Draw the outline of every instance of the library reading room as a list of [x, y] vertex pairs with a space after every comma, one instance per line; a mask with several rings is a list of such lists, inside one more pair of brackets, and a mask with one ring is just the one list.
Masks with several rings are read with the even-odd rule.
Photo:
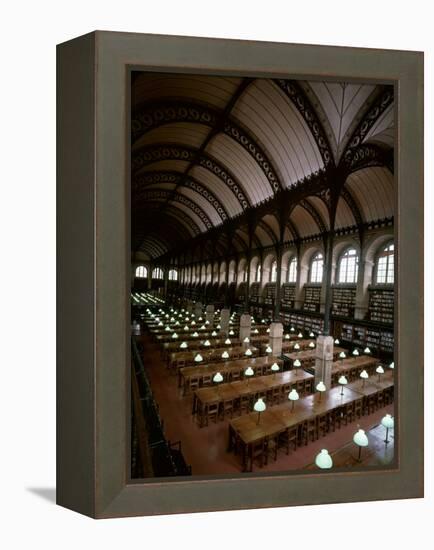
[[131, 465], [131, 478], [167, 478], [175, 476], [262, 475], [266, 473], [390, 468], [394, 461], [394, 278], [395, 263], [394, 216], [396, 197], [394, 179], [394, 86], [372, 82], [267, 78], [132, 71], [131, 76], [131, 109], [130, 132], [131, 160]]

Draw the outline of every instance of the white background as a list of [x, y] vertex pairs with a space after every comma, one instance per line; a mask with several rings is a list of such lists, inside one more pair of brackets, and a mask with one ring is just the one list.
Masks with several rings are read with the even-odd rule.
[[[95, 521], [54, 505], [55, 467], [55, 44], [96, 29], [127, 31], [416, 50], [425, 50], [426, 118], [426, 250], [432, 253], [433, 221], [432, 215], [433, 137], [433, 20], [428, 1], [303, 1], [299, 2], [215, 0], [141, 1], [51, 1], [3, 3], [1, 11], [0, 153], [1, 295], [1, 365], [0, 410], [1, 428], [0, 543], [3, 548], [86, 548], [96, 545], [106, 548], [148, 546], [151, 542], [174, 548], [259, 548], [316, 546], [322, 550], [348, 547], [352, 550], [414, 544], [424, 533], [432, 543], [433, 499], [433, 380], [430, 358], [426, 361], [426, 498], [416, 500], [277, 509]], [[426, 257], [426, 328], [433, 329], [432, 260]]]

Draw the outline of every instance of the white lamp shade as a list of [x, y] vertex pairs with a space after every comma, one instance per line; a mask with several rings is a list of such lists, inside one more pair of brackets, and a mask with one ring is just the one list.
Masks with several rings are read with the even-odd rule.
[[323, 381], [320, 381], [316, 386], [316, 390], [320, 392], [324, 392], [326, 391], [326, 387]]
[[290, 338], [290, 335], [289, 334], [285, 334], [284, 338], [287, 340], [291, 339]]
[[161, 320], [158, 324], [158, 326], [163, 326], [163, 322]]
[[309, 348], [313, 349], [314, 347], [315, 349], [315, 344], [314, 342], [310, 342], [309, 344]]
[[346, 357], [346, 356], [345, 352], [341, 351], [343, 352], [340, 352], [339, 357], [341, 359], [345, 359]]
[[199, 362], [203, 361], [203, 356], [202, 358], [201, 354], [197, 354], [194, 359], [195, 362]]
[[188, 346], [187, 341], [186, 343], [185, 341], [181, 343], [180, 346], [181, 349], [186, 349]]
[[277, 363], [273, 363], [271, 367], [271, 370], [274, 372], [276, 372], [280, 370], [280, 368], [278, 364]]
[[328, 469], [332, 468], [333, 464], [332, 458], [331, 457], [326, 449], [322, 449], [318, 454], [315, 459], [315, 464], [321, 469]]
[[218, 336], [217, 335], [217, 332], [215, 331], [213, 331], [211, 335], [214, 337]]
[[314, 338], [314, 333], [311, 331], [309, 334], [309, 336], [310, 338]]
[[191, 323], [192, 327], [193, 326], [196, 324], [194, 320], [192, 320]]
[[259, 398], [255, 403], [254, 406], [254, 410], [257, 412], [262, 412], [266, 410], [266, 406], [264, 400], [263, 402], [263, 398]]
[[202, 317], [199, 317], [198, 320], [201, 321], [203, 320]]
[[207, 319], [205, 322], [205, 325], [209, 325], [210, 323]]
[[296, 350], [300, 350], [300, 346], [297, 342], [294, 346], [295, 351]]
[[346, 385], [348, 382], [347, 378], [343, 375], [339, 378], [338, 383], [341, 385]]
[[392, 429], [394, 426], [394, 418], [389, 414], [387, 414], [382, 418], [381, 423], [384, 427], [388, 429]]
[[288, 399], [291, 401], [294, 401], [299, 400], [299, 395], [296, 389], [292, 389], [289, 393], [288, 395]]
[[229, 333], [229, 335], [233, 336], [235, 334], [233, 330], [230, 330]]
[[369, 376], [366, 370], [362, 370], [360, 374], [360, 378], [364, 379], [368, 379], [369, 377]]
[[186, 324], [184, 327], [184, 331], [189, 331], [189, 328]]
[[221, 325], [219, 323], [216, 328], [219, 330], [221, 329]]
[[265, 323], [265, 319], [262, 319], [261, 322], [262, 323], [264, 324]]
[[252, 376], [254, 375], [254, 371], [253, 371], [252, 367], [249, 366], [244, 372], [244, 375], [247, 376]]
[[270, 328], [267, 328], [266, 333], [270, 333]]
[[171, 317], [170, 320], [170, 322], [174, 322], [175, 321], [174, 317]]
[[380, 374], [384, 374], [384, 372], [385, 372], [383, 367], [380, 364], [376, 369], [376, 373]]
[[389, 368], [394, 369], [394, 362], [391, 362], [389, 366]]
[[172, 335], [173, 340], [174, 339], [177, 339], [178, 337], [177, 333], [175, 331]]
[[205, 340], [204, 345], [204, 346], [209, 347], [211, 345], [209, 340]]
[[367, 354], [371, 354], [371, 351], [369, 347], [368, 346], [364, 349], [364, 353]]
[[290, 332], [295, 332], [295, 328], [293, 327], [291, 327], [290, 330]]
[[171, 331], [171, 330], [170, 326], [166, 326], [165, 329], [165, 331]]
[[213, 380], [216, 383], [221, 383], [223, 381], [223, 377], [221, 373], [219, 372], [218, 372], [214, 375]]
[[254, 334], [258, 334], [259, 332], [257, 328], [256, 327], [253, 331]]
[[196, 338], [197, 337], [199, 336], [197, 332], [195, 332], [191, 335]]
[[268, 345], [265, 350], [266, 353], [272, 353], [272, 348]]
[[224, 343], [227, 345], [230, 345], [231, 344], [231, 340], [228, 338], [227, 338]]
[[200, 330], [205, 330], [206, 329], [205, 325], [202, 325], [200, 328]]
[[368, 446], [368, 439], [363, 429], [359, 429], [353, 436], [353, 440], [355, 444], [361, 447], [365, 447]]
[[335, 345], [339, 345], [340, 343], [339, 339], [335, 339], [334, 342]]
[[229, 355], [227, 351], [225, 351], [223, 352], [221, 357], [224, 359], [228, 359], [229, 357]]
[[296, 359], [293, 363], [293, 366], [297, 368], [301, 367], [301, 363], [300, 360]]
[[357, 349], [354, 349], [354, 351], [352, 353], [353, 356], [359, 356], [359, 353]]
[[300, 332], [298, 335], [298, 336], [300, 339], [303, 338], [303, 334]]
[[179, 321], [176, 321], [175, 324], [175, 326], [179, 326], [180, 325]]
[[246, 357], [247, 356], [251, 356], [252, 354], [252, 352], [249, 347], [245, 352]]
[[250, 343], [250, 339], [247, 337], [245, 337], [243, 341], [243, 343]]

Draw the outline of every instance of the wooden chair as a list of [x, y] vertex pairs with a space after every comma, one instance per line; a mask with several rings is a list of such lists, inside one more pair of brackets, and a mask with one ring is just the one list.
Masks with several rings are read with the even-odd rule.
[[333, 412], [332, 429], [334, 432], [336, 428], [341, 428], [342, 422], [346, 421], [345, 420], [346, 410], [344, 406], [336, 408]]
[[202, 376], [202, 386], [205, 387], [210, 386], [212, 383], [212, 375], [210, 374], [206, 374]]
[[287, 429], [279, 434], [278, 439], [278, 446], [282, 447], [286, 447], [286, 454], [288, 455], [292, 445], [294, 452], [297, 448], [298, 444], [298, 425]]
[[260, 468], [262, 468], [264, 463], [266, 451], [266, 439], [261, 439], [261, 440], [251, 444], [250, 451], [250, 471], [252, 471], [255, 460], [258, 460]]
[[220, 414], [221, 418], [224, 420], [226, 416], [230, 415], [231, 420], [232, 419], [234, 410], [234, 401], [235, 400], [232, 399], [228, 400], [224, 400], [221, 407]]
[[252, 399], [250, 395], [242, 395], [239, 400], [238, 402], [238, 406], [237, 408], [240, 414], [246, 413], [250, 413], [252, 409], [251, 404]]
[[317, 433], [317, 422], [316, 418], [314, 419], [310, 419], [306, 421], [303, 425], [302, 432], [302, 443], [303, 441], [306, 447], [309, 442], [310, 441], [314, 442], [317, 438], [318, 440]]
[[275, 387], [277, 388], [273, 388], [268, 392], [266, 397], [268, 405], [270, 405], [279, 404], [282, 400], [282, 388], [280, 387]]
[[354, 421], [355, 417], [355, 403], [354, 402], [347, 404], [345, 407], [345, 415], [344, 419], [345, 425]]
[[278, 442], [278, 435], [274, 436], [268, 437], [266, 441], [265, 458], [265, 464], [268, 464], [268, 458], [271, 457], [275, 461], [277, 460]]
[[300, 396], [303, 396], [305, 393], [305, 381], [303, 380], [299, 380], [301, 381], [297, 381], [296, 385], [296, 389]]
[[208, 426], [209, 422], [209, 420], [213, 420], [216, 423], [219, 415], [219, 403], [214, 403], [205, 407], [204, 415], [205, 425]]
[[190, 376], [188, 387], [193, 391], [199, 388], [200, 382], [200, 377], [198, 376], [192, 376], [191, 378]]
[[240, 380], [241, 376], [241, 375], [240, 371], [234, 370], [236, 371], [231, 371], [229, 374], [229, 381], [235, 381]]
[[318, 416], [318, 437], [322, 437], [326, 435], [329, 431], [329, 419], [330, 413], [328, 412]]
[[355, 418], [361, 418], [361, 417], [363, 414], [363, 400], [362, 398], [355, 401], [354, 408], [354, 414]]

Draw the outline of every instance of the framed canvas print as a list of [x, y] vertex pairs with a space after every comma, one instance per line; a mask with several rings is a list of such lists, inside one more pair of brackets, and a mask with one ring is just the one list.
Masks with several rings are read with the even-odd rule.
[[106, 32], [98, 31], [58, 45], [58, 240], [57, 501], [61, 505], [96, 518], [421, 497], [423, 489], [423, 53], [411, 52]]

